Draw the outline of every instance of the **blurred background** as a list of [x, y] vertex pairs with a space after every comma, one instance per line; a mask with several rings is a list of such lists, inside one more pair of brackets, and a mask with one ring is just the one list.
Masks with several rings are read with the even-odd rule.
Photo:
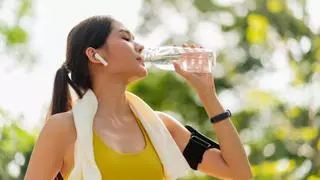
[[[146, 0], [116, 0], [92, 0], [88, 1], [72, 0], [40, 0], [0, 0], [0, 180], [23, 179], [33, 145], [43, 125], [51, 97], [54, 74], [64, 61], [67, 34], [76, 23], [92, 15], [112, 15], [133, 32], [139, 41], [147, 47], [186, 43], [195, 43], [214, 50], [218, 55], [215, 73], [217, 91], [224, 106], [233, 112], [233, 122], [238, 130], [252, 166], [255, 179], [262, 180], [299, 179], [320, 180], [320, 94], [320, 9], [320, 0]], [[191, 124], [214, 139], [214, 135], [205, 112], [199, 99], [183, 80], [174, 73], [152, 68], [147, 78], [131, 85], [129, 90], [139, 95], [154, 109], [168, 112], [184, 123]], [[214, 179], [197, 172], [183, 179], [197, 180]]]

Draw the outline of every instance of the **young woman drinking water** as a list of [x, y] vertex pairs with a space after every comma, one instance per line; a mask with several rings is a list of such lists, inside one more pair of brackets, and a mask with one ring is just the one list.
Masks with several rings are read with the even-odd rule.
[[[184, 71], [178, 63], [174, 63], [175, 71], [185, 79], [195, 91], [201, 100], [215, 130], [219, 145], [199, 133], [190, 127], [186, 127], [169, 115], [161, 112], [153, 111], [143, 100], [131, 93], [126, 91], [128, 85], [137, 80], [146, 77], [148, 73], [144, 65], [141, 53], [144, 47], [135, 41], [134, 36], [118, 21], [108, 16], [95, 16], [82, 21], [72, 29], [68, 36], [67, 43], [66, 60], [56, 73], [49, 119], [43, 127], [33, 151], [25, 178], [27, 180], [76, 179], [92, 180], [109, 179], [114, 180], [141, 179], [152, 180], [173, 179], [184, 176], [191, 169], [198, 170], [208, 175], [224, 179], [235, 179], [239, 180], [252, 178], [250, 166], [237, 132], [230, 119], [231, 113], [223, 108], [215, 92], [214, 79], [210, 73], [201, 74]], [[72, 87], [79, 97], [76, 103], [72, 103], [68, 85]]]

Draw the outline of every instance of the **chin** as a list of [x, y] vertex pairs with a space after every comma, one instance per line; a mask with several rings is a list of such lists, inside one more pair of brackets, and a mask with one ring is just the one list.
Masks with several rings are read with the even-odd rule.
[[146, 68], [141, 66], [140, 66], [137, 71], [136, 74], [136, 76], [142, 78], [147, 76], [148, 74], [148, 72]]
[[145, 77], [149, 74], [148, 73], [147, 69], [143, 68], [142, 73], [141, 71], [142, 75], [141, 77]]
[[130, 80], [128, 80], [129, 82], [130, 83], [143, 79], [148, 75], [148, 71], [145, 69], [143, 69], [141, 70], [136, 73], [135, 74], [135, 75], [128, 79]]

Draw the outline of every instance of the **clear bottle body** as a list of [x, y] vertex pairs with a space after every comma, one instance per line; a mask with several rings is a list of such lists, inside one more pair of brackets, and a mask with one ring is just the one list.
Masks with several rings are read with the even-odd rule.
[[180, 64], [183, 69], [190, 72], [203, 73], [212, 73], [213, 67], [215, 66], [216, 60], [215, 54], [212, 50], [201, 48], [180, 47], [174, 46], [161, 46], [163, 47], [148, 48], [143, 51], [144, 61], [148, 68], [151, 65], [164, 70], [174, 70], [172, 62], [175, 61]]

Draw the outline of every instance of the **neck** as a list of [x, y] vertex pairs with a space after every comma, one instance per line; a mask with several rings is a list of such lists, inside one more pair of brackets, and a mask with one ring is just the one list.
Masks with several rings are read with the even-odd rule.
[[131, 113], [130, 107], [125, 95], [127, 84], [123, 83], [119, 79], [113, 78], [107, 78], [103, 77], [105, 78], [98, 79], [97, 78], [95, 82], [93, 82], [93, 90], [97, 98], [98, 102], [98, 106], [97, 115], [104, 118], [121, 117], [126, 116]]

